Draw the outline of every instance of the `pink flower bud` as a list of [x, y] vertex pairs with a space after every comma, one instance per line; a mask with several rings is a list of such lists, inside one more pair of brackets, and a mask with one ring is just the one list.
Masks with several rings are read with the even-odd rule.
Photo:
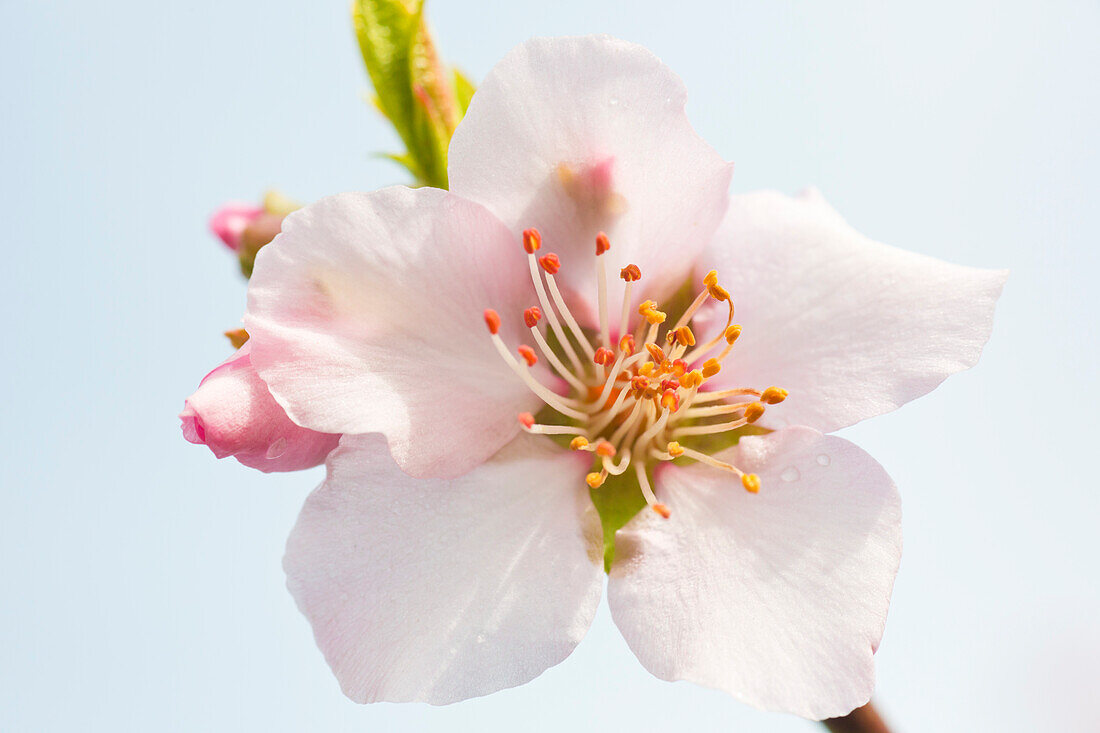
[[264, 207], [237, 201], [232, 201], [221, 205], [209, 219], [209, 228], [216, 235], [232, 250], [236, 251], [240, 248], [242, 237], [247, 226], [264, 213]]
[[250, 362], [250, 343], [246, 343], [234, 355], [213, 370], [202, 380], [197, 391], [188, 398], [180, 415], [183, 436], [191, 443], [207, 445], [217, 458], [233, 456], [244, 465], [266, 472], [299, 470], [321, 464], [338, 443], [340, 435], [321, 433], [297, 426], [276, 402]]

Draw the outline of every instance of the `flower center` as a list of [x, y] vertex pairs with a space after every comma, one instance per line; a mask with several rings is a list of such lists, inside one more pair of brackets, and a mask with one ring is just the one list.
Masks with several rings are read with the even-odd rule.
[[[604, 254], [611, 248], [608, 238], [602, 231], [595, 240], [599, 332], [590, 336], [580, 326], [566, 304], [554, 277], [562, 266], [557, 254], [537, 255], [543, 239], [536, 229], [527, 229], [522, 237], [539, 302], [522, 313], [535, 345], [518, 345], [518, 361], [499, 336], [500, 315], [490, 309], [483, 313], [493, 342], [504, 360], [556, 416], [540, 424], [530, 412], [518, 415], [523, 430], [535, 434], [573, 436], [569, 448], [593, 453], [593, 471], [586, 476], [587, 485], [596, 490], [609, 478], [633, 470], [648, 506], [667, 519], [671, 511], [653, 495], [649, 473], [660, 462], [685, 457], [738, 476], [747, 492], [758, 493], [761, 479], [689, 446], [693, 440], [735, 430], [755, 422], [765, 413], [765, 405], [783, 402], [788, 392], [777, 387], [706, 390], [707, 383], [719, 372], [743, 329], [733, 323], [734, 307], [729, 293], [718, 284], [716, 271], [706, 274], [701, 291], [674, 324], [654, 301], [646, 300], [637, 309], [634, 330], [629, 331], [632, 321], [632, 289], [642, 276], [639, 268], [631, 263], [618, 274], [626, 284], [617, 323], [618, 340], [613, 342], [607, 294], [607, 277]], [[698, 344], [690, 323], [708, 298], [728, 305], [727, 323], [712, 339]], [[567, 395], [557, 393], [534, 377], [529, 368], [539, 362], [539, 353], [571, 388]], [[546, 333], [539, 329], [544, 319], [547, 323]], [[553, 335], [557, 349], [547, 340]]]

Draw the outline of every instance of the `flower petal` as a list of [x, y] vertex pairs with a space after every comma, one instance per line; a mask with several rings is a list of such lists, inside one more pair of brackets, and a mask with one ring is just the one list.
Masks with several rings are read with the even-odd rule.
[[596, 234], [603, 229], [610, 237], [611, 249], [606, 256], [610, 275], [609, 300], [614, 310], [621, 301], [623, 284], [615, 275], [630, 262], [642, 268], [644, 288], [634, 290], [635, 300], [666, 297], [691, 273], [691, 263], [712, 236], [727, 206], [731, 167], [690, 126], [685, 112], [686, 90], [681, 80], [645, 47], [604, 36], [535, 38], [511, 50], [483, 80], [452, 140], [449, 155], [450, 190], [485, 205], [515, 231], [534, 226], [541, 230], [546, 248], [559, 254], [564, 262], [558, 278], [572, 294], [587, 321], [592, 324], [596, 288], [592, 262]]
[[505, 316], [501, 334], [510, 345], [520, 343], [521, 311], [536, 302], [520, 243], [485, 208], [438, 189], [394, 187], [368, 194], [352, 193], [329, 197], [287, 216], [282, 234], [260, 252], [250, 284], [246, 327], [253, 340], [253, 362], [273, 394], [296, 423], [325, 432], [386, 434], [396, 461], [412, 475], [458, 476], [492, 455], [518, 432], [516, 413], [532, 409], [538, 402], [495, 351], [482, 316], [485, 308], [495, 308]]
[[778, 385], [790, 391], [790, 397], [774, 414], [788, 424], [803, 424], [828, 432], [892, 410], [936, 388], [947, 376], [975, 365], [990, 334], [994, 309], [1008, 271], [981, 270], [952, 264], [874, 242], [856, 231], [813, 189], [795, 198], [771, 191], [734, 196], [727, 216], [701, 266], [718, 268], [721, 282], [732, 294], [743, 331], [728, 365], [711, 383], [713, 387]]
[[284, 564], [291, 593], [313, 626], [316, 640], [347, 696], [358, 702], [413, 701], [445, 704], [523, 684], [564, 659], [587, 632], [603, 589], [600, 527], [583, 481], [586, 462], [544, 438], [521, 435], [491, 460], [458, 480], [414, 480], [396, 468], [379, 436], [346, 436], [328, 463], [328, 480], [309, 497], [289, 540]]
[[873, 654], [881, 637], [901, 550], [900, 498], [889, 476], [869, 455], [845, 440], [798, 426], [764, 436], [744, 438], [723, 457], [762, 478], [760, 494], [748, 494], [736, 478], [707, 466], [667, 467], [657, 478], [657, 495], [672, 511], [668, 520], [644, 511], [618, 533], [608, 592], [613, 618], [642, 664], [660, 679], [690, 681], [721, 690], [761, 709], [790, 712], [815, 720], [844, 714], [869, 700], [874, 682]]
[[236, 353], [204, 377], [198, 389], [187, 399], [180, 415], [182, 432], [186, 440], [195, 444], [206, 444], [218, 459], [231, 455], [244, 465], [266, 472], [300, 470], [319, 465], [337, 445], [340, 436], [312, 431], [295, 425], [276, 402], [250, 362], [251, 342], [246, 342]]

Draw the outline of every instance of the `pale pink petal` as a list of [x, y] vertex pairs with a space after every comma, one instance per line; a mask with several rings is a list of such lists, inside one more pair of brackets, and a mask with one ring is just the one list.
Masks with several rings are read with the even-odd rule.
[[715, 267], [736, 304], [736, 320], [745, 328], [722, 372], [708, 385], [716, 389], [726, 386], [783, 387], [791, 393], [786, 402], [768, 412], [761, 425], [803, 424], [828, 432], [889, 411], [936, 388], [947, 376], [975, 365], [992, 329], [993, 312], [1008, 272], [960, 266], [877, 243], [856, 232], [815, 190], [793, 198], [771, 191], [734, 196], [722, 228], [700, 263], [700, 273]]
[[482, 82], [450, 145], [449, 183], [452, 191], [484, 204], [515, 231], [534, 226], [544, 234], [544, 250], [559, 253], [563, 264], [558, 278], [576, 295], [590, 324], [596, 296], [593, 261], [596, 235], [601, 229], [610, 236], [611, 250], [606, 256], [610, 278], [609, 298], [615, 309], [621, 301], [623, 283], [617, 277], [619, 269], [632, 262], [641, 268], [644, 287], [634, 289], [635, 300], [666, 297], [690, 274], [692, 262], [711, 237], [727, 205], [731, 166], [693, 130], [685, 114], [686, 90], [681, 80], [646, 48], [605, 36], [532, 39], [508, 53]]
[[329, 461], [327, 481], [309, 497], [289, 540], [284, 564], [291, 593], [313, 626], [315, 637], [346, 695], [357, 702], [412, 701], [446, 704], [522, 684], [566, 658], [585, 634], [597, 608], [602, 588], [602, 544], [598, 519], [583, 480], [587, 462], [544, 438], [521, 435], [492, 459], [461, 478], [449, 481], [413, 479], [397, 469], [379, 436], [347, 436]]
[[522, 324], [522, 310], [536, 303], [521, 243], [485, 208], [438, 189], [393, 187], [372, 193], [350, 193], [329, 197], [289, 215], [274, 242], [260, 251], [249, 287], [249, 309], [244, 321], [253, 341], [253, 361], [272, 392], [296, 422], [325, 432], [386, 434], [396, 461], [412, 475], [460, 475], [493, 454], [519, 431], [516, 414], [536, 407], [537, 401], [496, 352], [483, 318], [484, 308], [496, 308], [503, 320], [501, 335], [513, 350], [529, 334]]
[[183, 436], [191, 443], [207, 445], [217, 458], [232, 456], [245, 465], [265, 472], [301, 470], [320, 464], [337, 445], [340, 436], [308, 430], [293, 423], [274, 399], [250, 362], [250, 342], [246, 342], [242, 348], [205, 377], [196, 392], [187, 399], [180, 415]]
[[874, 684], [873, 653], [881, 638], [901, 550], [900, 499], [891, 479], [868, 454], [844, 440], [798, 426], [760, 437], [745, 438], [722, 456], [763, 479], [759, 494], [746, 493], [737, 477], [706, 466], [670, 467], [658, 474], [656, 494], [672, 510], [669, 520], [645, 510], [616, 534], [616, 551], [609, 582], [609, 602], [613, 618], [642, 664], [655, 675], [666, 680], [687, 680], [724, 691], [753, 706], [817, 719], [844, 714], [869, 700]]

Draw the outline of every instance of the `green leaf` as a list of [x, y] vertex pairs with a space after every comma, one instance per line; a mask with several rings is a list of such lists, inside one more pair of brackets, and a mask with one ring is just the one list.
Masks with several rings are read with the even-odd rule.
[[441, 63], [423, 16], [423, 0], [354, 0], [353, 19], [362, 55], [376, 93], [374, 104], [392, 124], [406, 146], [406, 154], [389, 156], [407, 168], [416, 178], [418, 184], [447, 188], [447, 151], [451, 137], [465, 111], [473, 86], [463, 77], [461, 81]]

